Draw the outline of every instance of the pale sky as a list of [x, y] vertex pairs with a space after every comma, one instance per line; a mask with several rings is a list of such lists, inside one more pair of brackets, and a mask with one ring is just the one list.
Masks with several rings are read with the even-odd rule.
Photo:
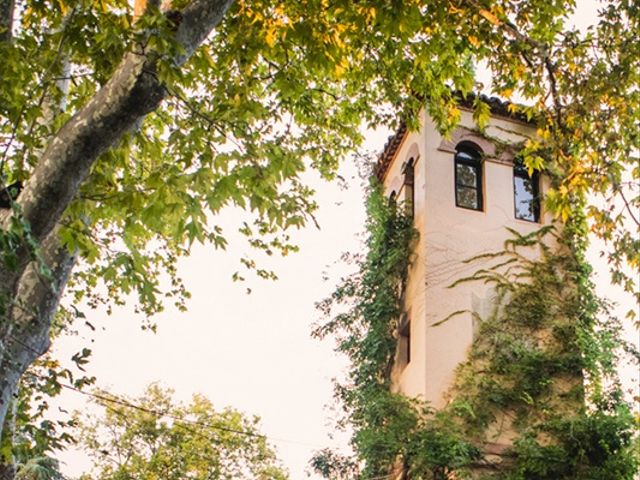
[[[229, 233], [229, 248], [224, 252], [201, 246], [194, 247], [191, 257], [180, 261], [179, 271], [192, 294], [186, 314], [171, 308], [157, 318], [158, 334], [140, 330], [140, 318], [133, 314], [131, 308], [116, 308], [111, 318], [102, 310], [85, 311], [90, 322], [104, 329], [94, 334], [93, 355], [87, 371], [98, 378], [98, 385], [110, 389], [114, 394], [139, 395], [149, 383], [156, 381], [175, 390], [177, 399], [188, 400], [193, 393], [203, 393], [219, 408], [230, 406], [262, 418], [262, 432], [271, 437], [280, 457], [291, 473], [292, 480], [306, 478], [304, 471], [313, 451], [328, 446], [345, 444], [329, 440], [331, 412], [325, 409], [332, 399], [332, 378], [343, 370], [346, 361], [335, 356], [330, 341], [320, 342], [310, 338], [311, 325], [319, 318], [313, 304], [331, 292], [331, 282], [322, 281], [324, 271], [340, 272], [340, 268], [330, 266], [343, 252], [356, 250], [359, 245], [355, 234], [362, 229], [364, 217], [364, 200], [355, 168], [345, 165], [341, 172], [351, 186], [345, 190], [316, 178], [311, 180], [318, 190], [319, 211], [317, 217], [321, 231], [311, 226], [294, 234], [301, 251], [284, 258], [273, 258], [270, 264], [280, 277], [276, 283], [252, 278], [244, 284], [231, 282], [231, 276], [239, 267], [239, 258], [250, 251], [241, 236]], [[78, 475], [89, 465], [81, 452], [71, 451], [62, 455], [67, 474]], [[55, 347], [58, 357], [67, 359], [86, 344], [86, 340], [73, 337], [59, 340]], [[84, 408], [85, 397], [65, 390], [61, 402], [67, 410]], [[251, 286], [252, 294], [246, 294], [246, 286]]]
[[[274, 268], [280, 279], [276, 283], [253, 279], [245, 284], [231, 282], [231, 274], [239, 268], [239, 258], [250, 251], [241, 237], [228, 231], [228, 251], [217, 251], [210, 247], [195, 246], [190, 257], [180, 261], [179, 272], [193, 296], [185, 314], [171, 308], [157, 317], [158, 334], [140, 330], [141, 320], [128, 307], [116, 308], [110, 318], [103, 310], [85, 311], [89, 321], [99, 328], [91, 345], [94, 353], [86, 371], [98, 378], [97, 385], [122, 395], [140, 395], [149, 383], [159, 381], [163, 386], [175, 389], [177, 399], [188, 401], [193, 393], [204, 393], [219, 409], [230, 406], [262, 418], [261, 429], [271, 440], [293, 480], [306, 478], [305, 469], [314, 451], [324, 447], [345, 446], [345, 437], [330, 440], [332, 412], [325, 407], [332, 403], [332, 378], [343, 371], [346, 363], [333, 352], [331, 342], [310, 339], [312, 324], [319, 319], [313, 304], [331, 292], [332, 282], [322, 281], [323, 272], [333, 272], [334, 278], [344, 271], [332, 265], [344, 251], [357, 251], [361, 246], [355, 235], [362, 230], [364, 215], [364, 197], [354, 165], [344, 165], [340, 172], [348, 181], [349, 189], [342, 189], [335, 183], [322, 182], [311, 174], [310, 181], [318, 192], [320, 231], [311, 226], [293, 235], [301, 251], [284, 258], [274, 258], [266, 265]], [[79, 451], [71, 450], [61, 455], [66, 474], [76, 476], [89, 469], [88, 459]], [[87, 344], [87, 339], [72, 337], [57, 340], [55, 354], [67, 362], [71, 355]], [[56, 403], [69, 410], [86, 408], [85, 397], [66, 390]], [[578, 0], [581, 13], [576, 23], [592, 21], [594, 1]], [[367, 147], [380, 151], [389, 132], [368, 135]], [[600, 291], [623, 301], [628, 309], [632, 304], [608, 287], [606, 273], [599, 283]], [[235, 212], [228, 212], [221, 223], [234, 219]], [[629, 332], [630, 339], [637, 339], [637, 333]], [[247, 286], [252, 287], [251, 295], [244, 293]]]

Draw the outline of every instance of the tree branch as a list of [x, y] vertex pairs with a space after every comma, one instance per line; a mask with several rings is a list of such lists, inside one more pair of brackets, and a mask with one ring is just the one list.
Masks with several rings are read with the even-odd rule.
[[[146, 115], [156, 109], [167, 93], [165, 88], [155, 74], [157, 63], [157, 54], [138, 51], [127, 53], [111, 78], [99, 92], [59, 130], [49, 143], [19, 199], [19, 204], [36, 240], [40, 241], [48, 235], [59, 220], [88, 174], [90, 168], [99, 156], [115, 144], [128, 132], [135, 129]], [[182, 13], [182, 19], [175, 34], [176, 40], [184, 52], [172, 59], [177, 66], [181, 66], [220, 22], [233, 0], [193, 0]], [[8, 218], [4, 223], [6, 228]]]
[[621, 185], [617, 184], [614, 187], [614, 195], [616, 194], [620, 195], [621, 199], [622, 199], [626, 209], [629, 216], [636, 225], [638, 227], [640, 227], [640, 219], [636, 215], [633, 208], [628, 200], [625, 195]]
[[194, 0], [187, 6], [183, 12], [182, 19], [176, 33], [176, 40], [184, 48], [184, 54], [176, 58], [176, 64], [181, 65], [192, 55], [195, 50], [221, 21], [227, 10], [233, 2], [233, 0]]
[[560, 128], [564, 128], [564, 124], [562, 116], [563, 111], [563, 107], [559, 95], [557, 88], [557, 83], [555, 75], [556, 69], [549, 56], [545, 55], [544, 60], [545, 69], [546, 69], [549, 82], [551, 95], [556, 116], [556, 122]]

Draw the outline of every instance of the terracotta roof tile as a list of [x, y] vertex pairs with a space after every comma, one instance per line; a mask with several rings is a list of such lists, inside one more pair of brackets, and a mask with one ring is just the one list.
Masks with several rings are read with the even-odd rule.
[[[505, 117], [524, 123], [532, 123], [533, 121], [528, 119], [522, 112], [513, 112], [511, 109], [511, 105], [518, 105], [505, 100], [503, 100], [495, 96], [488, 96], [484, 94], [480, 94], [479, 97], [483, 102], [489, 105], [492, 114]], [[459, 100], [459, 105], [468, 108], [473, 108], [473, 104], [478, 95], [472, 93], [465, 96], [458, 92], [456, 94]]]
[[397, 151], [408, 132], [407, 126], [405, 122], [401, 122], [395, 134], [389, 137], [382, 151], [374, 168], [374, 173], [378, 180], [382, 181]]

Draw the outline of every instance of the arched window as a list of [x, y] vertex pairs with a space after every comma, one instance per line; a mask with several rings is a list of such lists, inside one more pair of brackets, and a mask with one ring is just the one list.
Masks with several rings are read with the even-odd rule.
[[513, 174], [514, 184], [514, 194], [515, 218], [535, 222], [539, 221], [540, 212], [539, 189], [539, 175], [536, 171], [530, 176], [521, 159], [517, 158], [514, 162]]
[[397, 194], [395, 190], [393, 190], [390, 194], [389, 196], [388, 203], [389, 206], [395, 208], [395, 207], [397, 203]]
[[407, 210], [411, 217], [415, 216], [414, 215], [414, 206], [415, 202], [414, 195], [414, 177], [415, 163], [414, 158], [410, 158], [404, 165], [402, 170], [403, 176], [403, 180], [404, 200]]
[[483, 210], [482, 183], [482, 163], [480, 153], [478, 150], [468, 145], [461, 145], [457, 147], [455, 157], [455, 184], [456, 206], [469, 209], [478, 210]]

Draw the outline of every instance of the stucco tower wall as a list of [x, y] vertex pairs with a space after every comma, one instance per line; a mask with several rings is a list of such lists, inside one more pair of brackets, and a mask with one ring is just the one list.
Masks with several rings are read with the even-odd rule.
[[[394, 190], [401, 201], [404, 197], [403, 177], [402, 168], [411, 157], [415, 161], [414, 176], [414, 225], [419, 234], [414, 250], [405, 291], [405, 312], [410, 320], [411, 360], [408, 364], [401, 360], [402, 353], [398, 350], [394, 369], [392, 373], [392, 384], [394, 389], [412, 397], [424, 397], [425, 390], [426, 366], [426, 352], [424, 339], [426, 338], [425, 323], [426, 312], [425, 305], [426, 294], [424, 281], [426, 269], [425, 255], [426, 247], [426, 230], [427, 202], [425, 181], [428, 161], [425, 156], [426, 146], [426, 136], [423, 127], [418, 131], [407, 133], [392, 162], [384, 179], [385, 193], [388, 197]], [[422, 113], [421, 125], [425, 125], [426, 117]]]
[[[451, 384], [456, 366], [463, 361], [472, 342], [477, 321], [471, 311], [486, 317], [494, 307], [492, 289], [478, 282], [462, 284], [450, 289], [452, 283], [490, 265], [492, 261], [480, 261], [465, 265], [463, 261], [484, 253], [500, 250], [510, 235], [506, 227], [525, 233], [533, 232], [552, 219], [543, 217], [541, 224], [516, 219], [514, 215], [513, 170], [513, 151], [498, 145], [504, 142], [518, 144], [536, 131], [519, 122], [497, 117], [492, 118], [484, 138], [477, 131], [470, 111], [463, 111], [460, 124], [449, 139], [442, 138], [430, 117], [423, 114], [420, 131], [407, 133], [387, 171], [384, 182], [387, 195], [395, 190], [401, 199], [402, 166], [409, 157], [418, 157], [415, 170], [415, 223], [419, 236], [405, 294], [405, 306], [411, 321], [411, 360], [407, 365], [397, 361], [393, 376], [394, 388], [410, 396], [421, 396], [437, 408], [444, 406], [446, 392]], [[461, 141], [474, 142], [483, 152], [483, 187], [484, 207], [481, 212], [457, 207], [455, 201], [454, 155], [456, 145]], [[456, 311], [466, 311], [437, 326], [433, 326]], [[498, 138], [501, 142], [490, 142], [489, 138]]]

